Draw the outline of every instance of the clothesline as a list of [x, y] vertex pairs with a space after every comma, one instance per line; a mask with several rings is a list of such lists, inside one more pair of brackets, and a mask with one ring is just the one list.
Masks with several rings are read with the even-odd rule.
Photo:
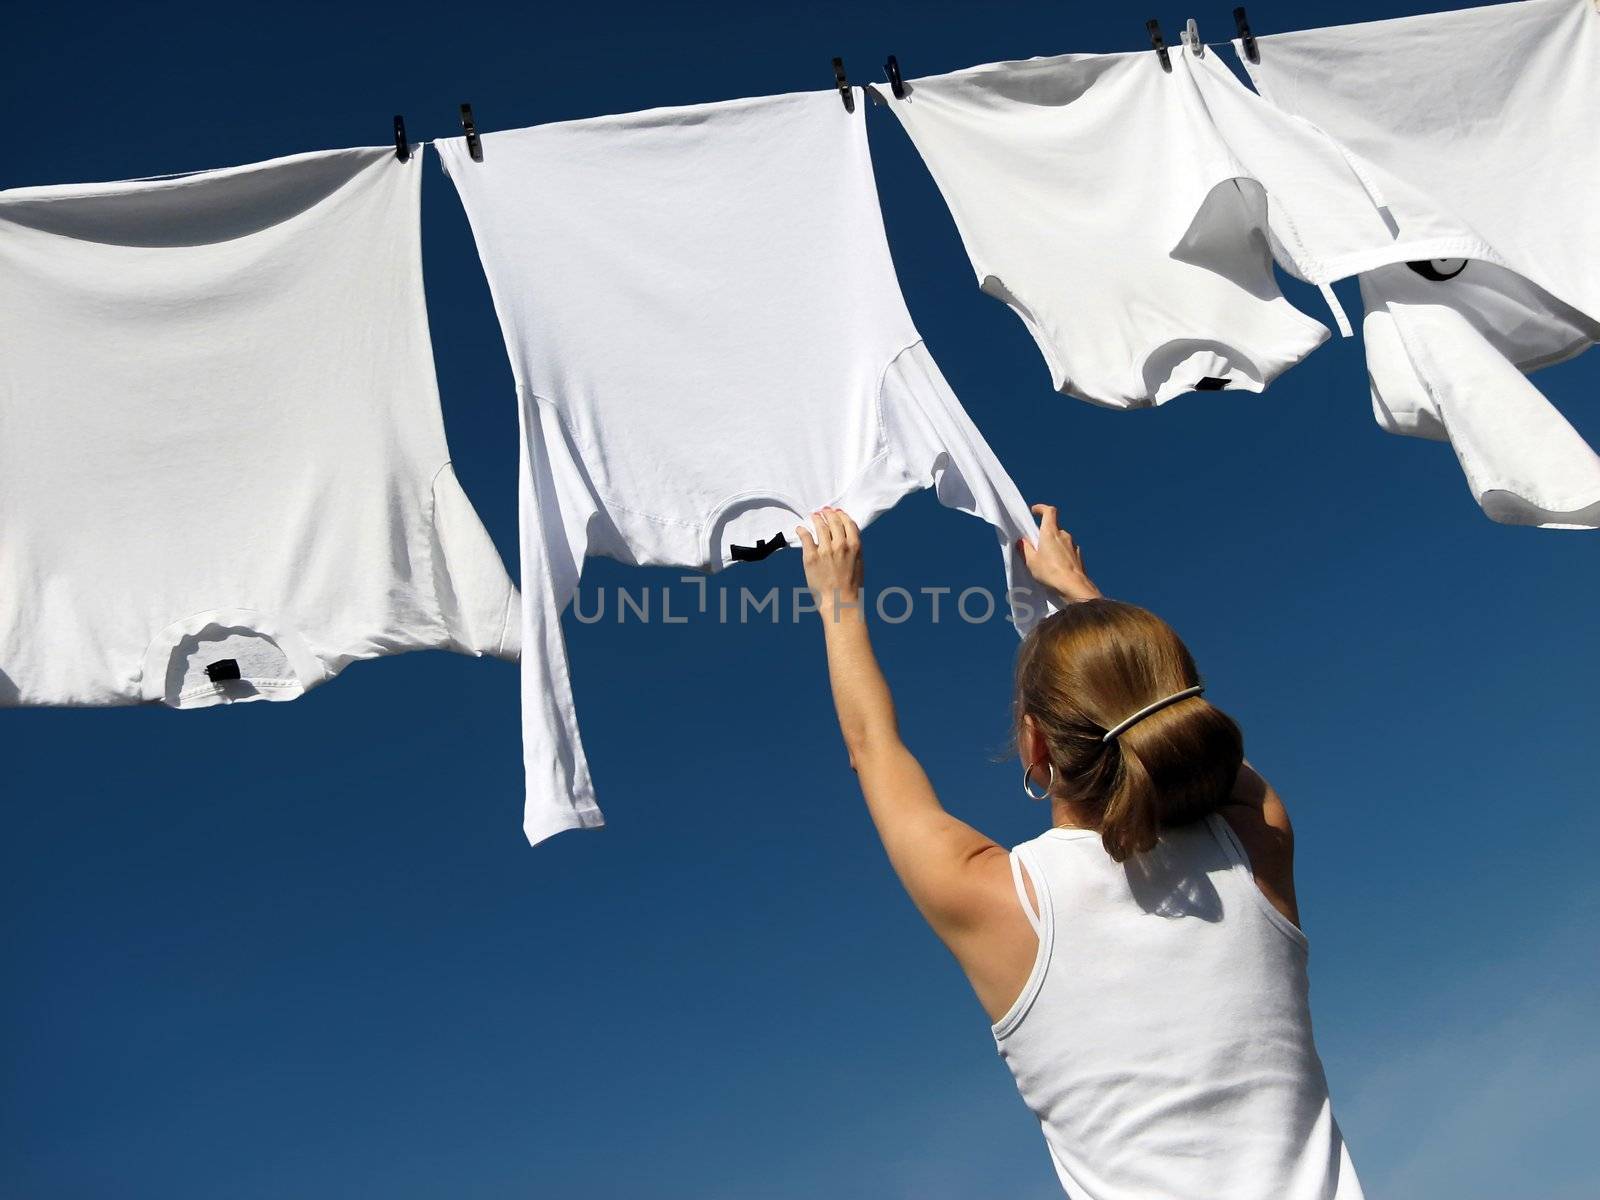
[[[1238, 6], [1232, 10], [1237, 40], [1224, 43], [1206, 43], [1200, 37], [1196, 18], [1188, 18], [1180, 36], [1183, 48], [1197, 55], [1226, 46], [1234, 47], [1247, 63], [1259, 63], [1259, 47], [1249, 22], [1246, 7]], [[412, 147], [428, 147], [437, 139], [425, 139], [414, 142], [408, 140], [403, 114], [393, 116], [393, 130], [397, 156], [402, 162], [408, 158]], [[1152, 17], [1146, 21], [1146, 31], [1153, 50], [1165, 71], [1171, 72], [1171, 57], [1158, 20]], [[470, 102], [459, 105], [459, 120], [474, 161], [480, 159], [478, 131]], [[897, 55], [889, 54], [884, 65], [885, 78], [895, 99], [903, 99], [907, 95]], [[842, 58], [834, 57], [832, 63], [835, 84], [848, 111], [853, 111], [854, 101]], [[1345, 336], [1353, 335], [1345, 313], [1331, 290], [1324, 285], [1322, 291]], [[861, 85], [864, 91], [876, 96], [874, 85]], [[1596, 11], [1600, 13], [1600, 0], [1590, 0]]]
[[[1245, 7], [1241, 6], [1233, 10], [1241, 51], [1251, 61], [1258, 61], [1257, 45], [1249, 23]], [[459, 117], [472, 159], [481, 160], [479, 135], [470, 102], [459, 105]], [[393, 118], [394, 135], [397, 157], [406, 162], [413, 146], [424, 147], [434, 144], [432, 139], [409, 142], [403, 116], [397, 113]], [[854, 97], [841, 57], [832, 58], [834, 80], [847, 112], [854, 112]], [[884, 65], [885, 75], [894, 99], [903, 99], [907, 95], [897, 56], [889, 54]], [[1146, 21], [1147, 34], [1164, 70], [1171, 71], [1170, 58], [1157, 19]], [[1199, 39], [1196, 20], [1190, 17], [1182, 35], [1185, 46], [1195, 50], [1205, 45]], [[861, 85], [864, 91], [877, 96], [872, 85]], [[1335, 302], [1335, 310], [1343, 317]], [[1593, 0], [1599, 9], [1600, 0]]]

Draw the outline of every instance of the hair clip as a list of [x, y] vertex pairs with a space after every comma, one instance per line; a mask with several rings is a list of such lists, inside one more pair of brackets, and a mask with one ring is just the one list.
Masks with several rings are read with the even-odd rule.
[[1203, 684], [1190, 687], [1160, 699], [1140, 709], [1108, 729], [1102, 737], [1102, 743], [1110, 743], [1131, 727], [1151, 715], [1185, 699], [1203, 694], [1205, 688]]

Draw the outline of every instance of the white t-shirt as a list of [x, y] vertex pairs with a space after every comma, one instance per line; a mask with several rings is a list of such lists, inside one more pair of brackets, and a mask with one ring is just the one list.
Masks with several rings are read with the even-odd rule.
[[824, 505], [840, 506], [863, 525], [911, 491], [934, 486], [941, 501], [995, 525], [1011, 583], [1032, 598], [1016, 609], [1023, 627], [1047, 611], [1012, 544], [1034, 527], [1019, 493], [947, 386], [910, 320], [896, 280], [876, 200], [860, 91], [851, 114], [833, 90], [601, 117], [483, 135], [481, 162], [471, 160], [462, 138], [439, 142], [441, 159], [463, 198], [496, 304], [519, 393], [523, 430], [522, 563], [526, 832], [533, 842], [566, 828], [601, 824], [573, 710], [559, 614], [573, 596], [586, 555], [714, 571], [773, 544]]
[[1325, 1075], [1311, 1033], [1306, 938], [1260, 893], [1242, 848], [1221, 816], [1164, 832], [1154, 850], [1117, 864], [1094, 831], [1056, 828], [1014, 849], [1013, 868], [1030, 876], [1039, 901], [1036, 917], [1018, 878], [1019, 897], [1040, 938], [1031, 976], [1011, 1009], [993, 1028], [998, 1049], [1041, 1127], [1062, 1184], [1073, 1200], [1361, 1200], [1362, 1191], [1332, 1112]]
[[1259, 390], [1326, 340], [1327, 330], [1283, 299], [1273, 276], [1264, 199], [1213, 128], [1188, 79], [1188, 55], [1173, 51], [1174, 72], [1165, 72], [1154, 53], [1075, 55], [998, 63], [907, 81], [905, 97], [886, 101], [914, 142], [947, 201], [983, 290], [1005, 301], [1025, 323], [1048, 364], [1056, 389], [1116, 409], [1146, 407], [1191, 390]]
[[1259, 37], [1259, 62], [1244, 62], [1257, 89], [1271, 104], [1331, 136], [1347, 151], [1392, 222], [1392, 235], [1365, 239], [1375, 249], [1388, 249], [1387, 262], [1463, 257], [1491, 262], [1521, 274], [1558, 299], [1592, 316], [1600, 314], [1600, 275], [1591, 268], [1600, 239], [1600, 214], [1593, 202], [1593, 180], [1600, 176], [1600, 146], [1592, 130], [1593, 102], [1600, 79], [1600, 17], [1591, 0], [1522, 0], [1512, 3]]
[[0, 704], [102, 705], [157, 701], [180, 707], [297, 696], [355, 660], [426, 647], [516, 657], [516, 590], [450, 468], [431, 355], [419, 256], [420, 151], [402, 164], [391, 147], [320, 152], [178, 177], [0, 191]]

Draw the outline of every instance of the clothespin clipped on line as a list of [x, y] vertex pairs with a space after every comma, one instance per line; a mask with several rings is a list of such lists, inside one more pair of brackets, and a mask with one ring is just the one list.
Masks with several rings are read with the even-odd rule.
[[1160, 61], [1163, 70], [1170, 73], [1172, 69], [1169, 53], [1161, 33], [1159, 22], [1153, 18], [1146, 21], [1146, 28], [1153, 47]]
[[841, 57], [833, 57], [832, 62], [832, 69], [836, 86], [841, 96], [843, 105], [847, 112], [851, 113], [855, 112], [855, 103], [852, 89], [847, 79]]
[[[1237, 34], [1242, 44], [1246, 58], [1253, 63], [1260, 63], [1260, 58], [1258, 45], [1248, 22], [1245, 7], [1241, 6], [1233, 9], [1233, 16], [1235, 21]], [[1600, 0], [1595, 0], [1597, 9], [1600, 9]]]
[[460, 122], [466, 141], [469, 154], [472, 160], [480, 163], [483, 159], [482, 147], [470, 103], [461, 103], [460, 108]]
[[1186, 27], [1181, 36], [1184, 43], [1190, 52], [1198, 58], [1204, 55], [1204, 45], [1198, 34], [1197, 21], [1193, 18], [1188, 18]]
[[396, 156], [399, 161], [404, 162], [408, 161], [411, 154], [405, 126], [403, 116], [397, 113], [393, 118], [393, 127]]
[[887, 59], [885, 65], [885, 70], [889, 80], [892, 93], [895, 99], [904, 99], [907, 93], [896, 56], [891, 54]]

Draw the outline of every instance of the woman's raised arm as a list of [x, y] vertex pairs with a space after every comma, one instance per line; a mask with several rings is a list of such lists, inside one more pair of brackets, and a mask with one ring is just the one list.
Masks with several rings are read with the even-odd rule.
[[892, 865], [915, 906], [962, 964], [990, 1015], [1003, 1013], [1020, 988], [1018, 968], [1024, 978], [1034, 952], [1035, 936], [1017, 901], [1006, 849], [943, 809], [926, 774], [900, 737], [892, 695], [871, 647], [862, 592], [864, 574], [859, 529], [848, 515], [834, 508], [812, 514], [817, 536], [799, 527], [806, 578], [823, 624], [833, 697], [843, 738], [871, 816]]

